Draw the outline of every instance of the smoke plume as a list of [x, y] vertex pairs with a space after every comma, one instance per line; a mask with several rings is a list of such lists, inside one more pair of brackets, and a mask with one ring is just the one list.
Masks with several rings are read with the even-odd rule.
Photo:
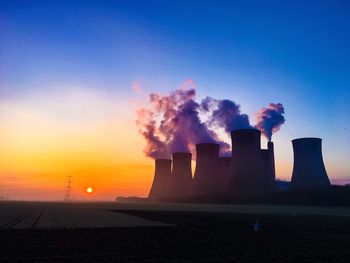
[[[195, 158], [195, 144], [202, 143], [218, 143], [220, 146], [220, 156], [231, 156], [230, 145], [220, 139], [218, 135], [214, 130], [218, 128], [222, 128], [228, 133], [234, 130], [241, 129], [255, 129], [250, 125], [248, 115], [241, 113], [240, 105], [230, 100], [219, 100], [208, 97], [202, 100], [200, 104], [195, 101], [196, 93], [193, 81], [187, 80], [182, 87], [166, 95], [154, 93], [150, 94], [149, 99], [149, 107], [138, 110], [136, 122], [139, 128], [139, 132], [142, 134], [146, 141], [144, 152], [148, 157], [155, 158], [170, 158], [170, 154], [174, 152], [191, 152]], [[276, 132], [285, 120], [283, 116], [284, 111], [282, 103], [275, 104], [271, 103], [268, 107], [260, 110], [256, 127], [270, 140], [273, 132]], [[201, 114], [207, 117], [204, 122]]]
[[146, 145], [144, 149], [144, 153], [148, 156], [155, 159], [164, 158], [170, 158], [170, 153], [168, 145], [160, 137], [156, 122], [154, 118], [154, 113], [149, 110], [145, 109], [141, 109], [137, 111], [137, 120], [136, 122], [139, 127], [139, 132], [142, 134], [146, 141]]
[[194, 100], [196, 93], [194, 88], [181, 87], [183, 88], [176, 90], [165, 96], [154, 93], [150, 95], [150, 108], [146, 109], [140, 109], [137, 113], [137, 120], [136, 122], [139, 127], [139, 131], [146, 140], [146, 146], [144, 151], [147, 156], [154, 158], [163, 158], [173, 152], [188, 152], [193, 149], [195, 144], [200, 143], [220, 143], [222, 151], [227, 152], [229, 148], [229, 145], [219, 140], [217, 134], [208, 128], [206, 124], [202, 122], [199, 116], [201, 105]]
[[285, 122], [285, 119], [283, 115], [284, 113], [284, 108], [282, 104], [281, 103], [273, 104], [275, 103], [270, 103], [267, 108], [262, 108], [259, 112], [257, 117], [257, 121], [256, 128], [258, 128], [265, 136], [270, 142], [271, 140], [272, 134], [278, 131], [283, 123]]
[[230, 100], [224, 99], [226, 100], [218, 100], [207, 97], [201, 102], [202, 109], [206, 111], [212, 112], [210, 117], [209, 115], [208, 125], [212, 127], [219, 128], [224, 128], [227, 133], [229, 133], [234, 130], [241, 129], [250, 129], [254, 128], [249, 124], [249, 117], [245, 114], [241, 114], [240, 105]]

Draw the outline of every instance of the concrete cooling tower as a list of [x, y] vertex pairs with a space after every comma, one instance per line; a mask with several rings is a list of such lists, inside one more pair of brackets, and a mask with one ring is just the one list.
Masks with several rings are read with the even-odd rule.
[[219, 157], [219, 175], [220, 179], [224, 184], [228, 182], [227, 181], [229, 177], [229, 171], [231, 160], [232, 157]]
[[201, 143], [196, 145], [196, 166], [194, 176], [194, 186], [193, 197], [206, 200], [211, 201], [215, 200], [220, 193], [219, 186], [220, 186], [219, 173], [219, 144], [213, 143]]
[[219, 170], [220, 190], [225, 197], [226, 195], [225, 191], [227, 188], [227, 186], [229, 178], [230, 171], [228, 170], [230, 169], [231, 157], [219, 157]]
[[330, 182], [324, 165], [322, 154], [322, 149], [321, 145], [322, 141], [320, 138], [302, 138], [298, 139], [292, 140], [294, 156], [294, 163], [292, 177], [292, 188], [296, 189], [301, 188], [321, 187], [325, 187], [330, 186]]
[[168, 198], [168, 191], [171, 175], [171, 168], [172, 160], [166, 159], [156, 159], [155, 162], [155, 172], [153, 181], [151, 189], [148, 198], [151, 200], [157, 201], [161, 201]]
[[256, 129], [245, 129], [241, 130], [238, 130], [231, 132], [232, 146], [232, 156], [230, 166], [230, 171], [228, 183], [228, 196], [233, 199], [238, 198], [246, 198], [248, 199], [268, 196], [271, 192], [271, 180], [268, 171], [268, 164], [264, 159], [263, 152], [260, 148], [261, 140], [261, 132]]
[[191, 153], [178, 152], [172, 154], [173, 164], [169, 189], [170, 198], [168, 199], [175, 200], [183, 200], [188, 199], [190, 195], [192, 190], [193, 180], [192, 178], [191, 161], [192, 156]]

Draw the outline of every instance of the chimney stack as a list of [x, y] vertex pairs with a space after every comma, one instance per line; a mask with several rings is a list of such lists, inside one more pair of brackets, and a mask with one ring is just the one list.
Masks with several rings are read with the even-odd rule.
[[156, 159], [155, 162], [155, 172], [153, 181], [151, 189], [148, 198], [151, 200], [157, 201], [161, 201], [167, 198], [168, 190], [169, 185], [171, 176], [171, 167], [172, 161], [168, 159]]
[[201, 143], [196, 145], [196, 166], [194, 176], [194, 188], [193, 197], [201, 199], [208, 201], [212, 201], [217, 199], [218, 194], [220, 194], [219, 187], [220, 183], [219, 176], [219, 144], [213, 143]]
[[170, 199], [175, 200], [186, 200], [190, 195], [192, 190], [193, 178], [192, 180], [191, 160], [192, 156], [191, 153], [183, 152], [177, 152], [172, 154], [173, 164], [170, 183], [169, 191], [170, 195]]
[[266, 150], [264, 149], [262, 150], [263, 156], [267, 169], [268, 176], [270, 181], [270, 188], [273, 193], [276, 189], [275, 182], [276, 178], [275, 171], [274, 150], [274, 146], [273, 142], [269, 141], [267, 145], [267, 149]]
[[268, 149], [270, 158], [269, 162], [270, 161], [269, 167], [270, 171], [269, 172], [272, 182], [275, 183], [276, 178], [275, 167], [274, 148], [274, 145], [272, 141], [269, 141], [268, 144]]
[[331, 185], [324, 165], [322, 154], [322, 140], [319, 138], [300, 138], [298, 139], [292, 140], [294, 156], [294, 163], [292, 177], [292, 188], [296, 189], [301, 188], [326, 187]]

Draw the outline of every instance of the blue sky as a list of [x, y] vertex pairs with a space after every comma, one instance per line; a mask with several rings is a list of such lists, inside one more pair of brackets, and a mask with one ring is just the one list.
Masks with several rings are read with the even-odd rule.
[[[1, 1], [0, 7], [0, 101], [24, 101], [35, 94], [43, 92], [57, 96], [57, 87], [86, 87], [115, 97], [115, 104], [122, 103], [133, 98], [130, 87], [133, 82], [139, 82], [145, 92], [166, 92], [179, 86], [185, 79], [190, 78], [196, 82], [199, 96], [203, 97], [208, 95], [218, 98], [229, 98], [241, 104], [243, 112], [249, 113], [254, 123], [254, 113], [270, 102], [282, 102], [285, 106], [287, 122], [274, 137], [277, 152], [283, 157], [276, 157], [281, 163], [286, 162], [291, 168], [292, 160], [291, 139], [304, 136], [322, 137], [324, 141], [324, 157], [333, 178], [350, 177], [350, 167], [347, 161], [350, 156], [350, 33], [350, 1], [145, 1]], [[131, 108], [127, 110], [132, 117], [133, 112]], [[287, 179], [288, 173], [281, 176]]]

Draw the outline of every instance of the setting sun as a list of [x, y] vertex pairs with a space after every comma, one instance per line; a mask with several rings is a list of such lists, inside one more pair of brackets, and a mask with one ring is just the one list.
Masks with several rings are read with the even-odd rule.
[[93, 188], [91, 187], [87, 187], [86, 190], [87, 193], [89, 194], [93, 193]]

